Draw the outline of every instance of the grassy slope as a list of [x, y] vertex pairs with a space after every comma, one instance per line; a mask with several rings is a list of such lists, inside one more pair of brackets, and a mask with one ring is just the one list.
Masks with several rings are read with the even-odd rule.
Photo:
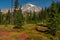
[[[20, 40], [20, 39], [22, 40], [21, 37], [23, 38], [23, 40], [26, 40], [24, 39], [24, 35], [27, 36], [28, 40], [51, 40], [49, 39], [49, 36], [47, 36], [47, 34], [41, 32], [39, 32], [35, 30], [36, 26], [35, 24], [26, 24], [23, 26], [23, 29], [18, 29], [18, 32], [16, 32], [16, 29], [13, 29], [14, 26], [13, 25], [9, 25], [6, 27], [4, 25], [0, 25], [0, 38], [1, 40], [7, 40], [8, 38], [9, 40]], [[7, 32], [7, 31], [9, 31]], [[19, 36], [19, 35], [21, 35]], [[23, 35], [23, 37], [22, 36]], [[3, 32], [4, 31], [4, 32]], [[18, 37], [19, 36], [19, 37]], [[21, 37], [20, 37], [21, 36]]]

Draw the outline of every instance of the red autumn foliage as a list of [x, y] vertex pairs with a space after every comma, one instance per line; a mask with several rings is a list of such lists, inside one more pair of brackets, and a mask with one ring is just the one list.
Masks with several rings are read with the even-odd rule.
[[18, 40], [26, 40], [30, 37], [26, 34], [19, 34], [18, 36]]
[[7, 35], [8, 37], [9, 33], [7, 32], [0, 32], [0, 35]]
[[13, 39], [9, 37], [5, 37], [4, 40], [11, 40]]

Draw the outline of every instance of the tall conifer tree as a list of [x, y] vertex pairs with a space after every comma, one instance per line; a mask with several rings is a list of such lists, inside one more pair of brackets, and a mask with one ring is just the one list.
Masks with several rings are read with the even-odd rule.
[[2, 16], [3, 16], [0, 8], [0, 24], [2, 24], [2, 20], [3, 20]]
[[58, 15], [58, 8], [55, 2], [53, 1], [50, 9], [49, 16], [49, 26], [48, 24], [49, 31], [53, 36], [56, 35], [56, 30], [58, 27], [58, 21], [56, 20]]

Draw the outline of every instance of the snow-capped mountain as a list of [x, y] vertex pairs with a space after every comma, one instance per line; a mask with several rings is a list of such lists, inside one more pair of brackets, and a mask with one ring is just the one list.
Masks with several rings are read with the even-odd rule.
[[42, 8], [36, 6], [36, 5], [31, 4], [27, 4], [23, 6], [21, 7], [23, 8], [21, 8], [23, 12], [28, 12], [32, 11], [33, 13], [33, 11], [38, 12], [42, 10]]
[[[38, 12], [42, 10], [42, 8], [40, 7], [35, 6], [37, 5], [29, 4], [29, 3], [21, 7], [23, 13], [27, 12], [31, 12], [29, 11], [34, 12], [32, 11]], [[12, 10], [13, 13], [14, 8], [11, 9], [12, 8], [5, 8], [7, 9], [1, 9], [1, 12], [6, 13], [7, 13], [9, 9], [10, 9], [10, 12]], [[19, 8], [18, 7], [18, 9], [19, 9]]]

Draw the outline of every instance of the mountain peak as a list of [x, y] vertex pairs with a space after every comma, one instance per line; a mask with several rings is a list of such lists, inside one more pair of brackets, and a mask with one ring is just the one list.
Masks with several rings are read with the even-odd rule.
[[31, 11], [32, 12], [36, 11], [35, 12], [41, 11], [42, 9], [42, 8], [32, 4], [29, 3], [23, 6], [21, 7], [23, 8], [21, 8], [23, 12], [30, 12]]
[[32, 7], [36, 6], [35, 5], [28, 3], [29, 4], [25, 4], [31, 6]]

